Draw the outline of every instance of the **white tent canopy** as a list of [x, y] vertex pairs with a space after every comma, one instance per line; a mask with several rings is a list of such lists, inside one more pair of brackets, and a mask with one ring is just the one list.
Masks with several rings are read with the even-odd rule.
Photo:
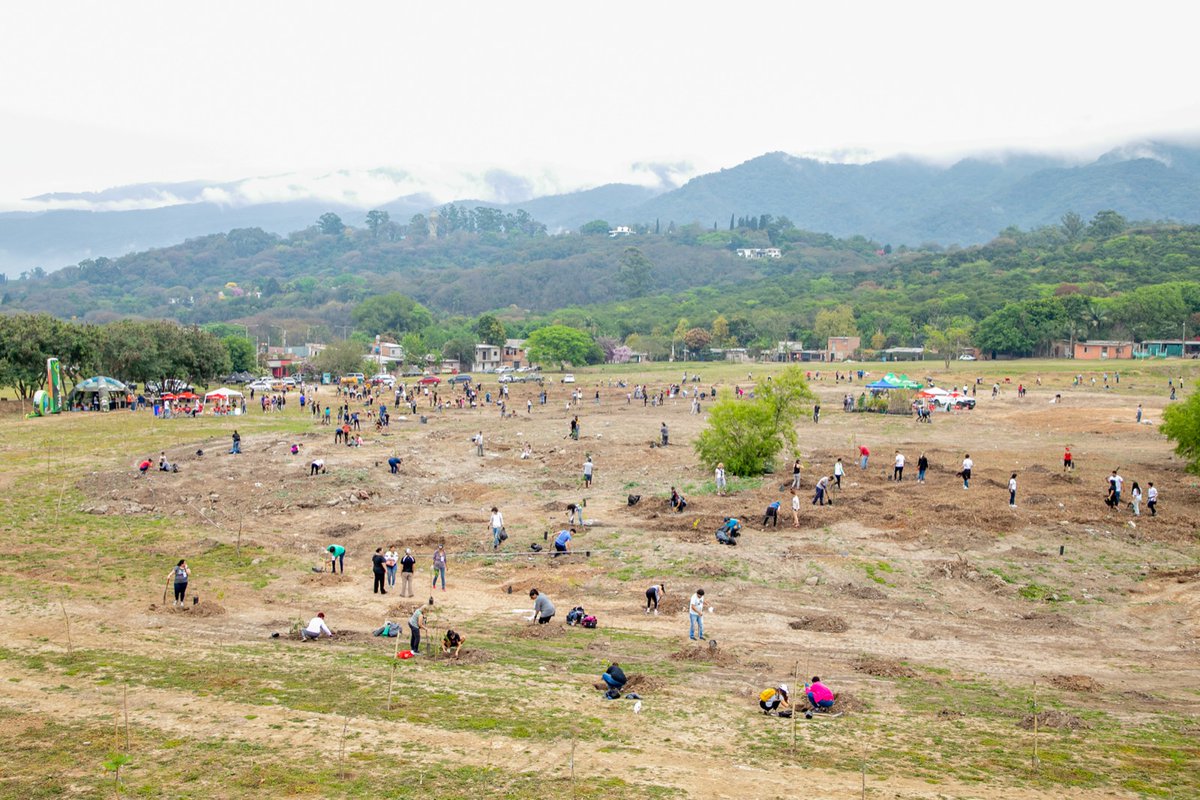
[[244, 397], [243, 393], [239, 391], [222, 387], [205, 394], [205, 401], [212, 399], [228, 399], [231, 397]]

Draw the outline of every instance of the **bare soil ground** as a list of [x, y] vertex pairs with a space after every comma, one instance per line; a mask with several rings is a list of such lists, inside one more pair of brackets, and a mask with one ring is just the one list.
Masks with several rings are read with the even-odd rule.
[[[523, 411], [532, 387], [514, 386], [509, 419], [492, 410], [423, 412], [428, 422], [396, 416], [384, 434], [365, 429], [363, 448], [344, 447], [294, 404], [282, 415], [149, 424], [144, 418], [83, 414], [45, 420], [0, 419], [13, 511], [3, 528], [5, 550], [24, 553], [0, 570], [0, 603], [6, 615], [0, 726], [37, 738], [36, 717], [72, 726], [111, 726], [116, 685], [130, 684], [130, 714], [143, 762], [167, 740], [242, 741], [286, 761], [338, 757], [345, 720], [354, 754], [403, 754], [418, 740], [425, 759], [520, 775], [550, 763], [557, 781], [569, 750], [599, 796], [660, 791], [690, 797], [790, 797], [800, 774], [820, 774], [818, 797], [856, 794], [864, 759], [873, 797], [1106, 797], [1200, 790], [1200, 781], [1169, 769], [1144, 785], [1127, 782], [1128, 772], [1171, 761], [1151, 738], [1178, 735], [1193, 759], [1200, 722], [1200, 586], [1198, 489], [1155, 427], [1132, 422], [1138, 401], [1158, 420], [1166, 377], [1149, 374], [1117, 391], [1071, 390], [1059, 375], [1019, 399], [1011, 385], [970, 412], [937, 415], [930, 426], [902, 417], [841, 413], [840, 396], [861, 387], [815, 380], [824, 410], [820, 424], [801, 424], [802, 500], [794, 522], [784, 475], [767, 476], [719, 498], [689, 444], [705, 424], [685, 398], [646, 408], [601, 376], [579, 374], [585, 400], [568, 412], [561, 386], [530, 416]], [[795, 751], [791, 724], [757, 714], [757, 691], [814, 675], [838, 692], [843, 719], [799, 722]], [[419, 604], [429, 610], [423, 649], [452, 627], [468, 636], [459, 658], [421, 656], [394, 668], [396, 640], [370, 635], [385, 619], [403, 623]], [[412, 598], [372, 595], [371, 556], [377, 547], [413, 551], [418, 560]], [[1105, 479], [1112, 469], [1162, 493], [1158, 517], [1104, 507]], [[639, 717], [626, 701], [603, 701], [591, 686], [611, 660], [621, 661], [644, 704]], [[163, 581], [178, 557], [193, 564], [188, 603], [180, 610], [162, 602]], [[687, 596], [703, 586], [711, 607], [704, 626], [715, 646], [687, 641]], [[567, 525], [567, 503], [587, 503], [570, 555], [553, 557], [551, 539]], [[812, 485], [842, 457], [847, 474], [827, 507], [811, 505]], [[88, 794], [106, 776], [99, 764], [70, 766], [59, 785]], [[549, 625], [528, 624], [532, 587], [553, 599], [558, 613]], [[302, 644], [296, 631], [319, 610], [339, 636]], [[163, 450], [181, 471], [136, 477], [135, 461]], [[443, 542], [449, 554], [446, 590], [430, 585], [432, 549]], [[727, 515], [746, 526], [736, 549], [719, 545], [713, 533]], [[251, 796], [243, 771], [208, 789], [215, 796]], [[563, 626], [566, 612], [578, 604], [601, 619], [596, 630]], [[509, 539], [495, 552], [487, 522], [493, 505], [503, 512]], [[644, 589], [656, 582], [668, 587], [658, 615], [644, 613]], [[1035, 712], [1045, 768], [1027, 771]], [[356, 796], [353, 784], [322, 777], [317, 794]], [[346, 547], [346, 574], [329, 573], [325, 546]], [[953, 475], [968, 452], [977, 465], [969, 490]], [[580, 474], [585, 453], [595, 460], [595, 485], [585, 491]], [[903, 482], [888, 479], [896, 450], [908, 457]], [[762, 527], [764, 507], [781, 500], [779, 527]], [[38, 778], [25, 779], [1, 778], [0, 791], [23, 791]], [[649, 447], [664, 420], [671, 426], [671, 447]], [[680, 515], [666, 504], [672, 485], [689, 499]], [[231, 428], [241, 428], [243, 455], [227, 455]], [[932, 462], [926, 483], [915, 482], [919, 454]], [[1062, 472], [1062, 446], [1071, 445], [1077, 469]], [[1007, 481], [1018, 473], [1017, 508], [1008, 507]], [[482, 428], [487, 445], [480, 459], [468, 439]], [[385, 708], [393, 668], [399, 688], [392, 711]], [[583, 425], [579, 442], [565, 437], [575, 413]], [[856, 464], [859, 443], [872, 449], [868, 470]], [[325, 680], [338, 682], [336, 700], [319, 699]], [[329, 472], [310, 477], [309, 462], [320, 455]], [[740, 380], [722, 367], [724, 394]], [[397, 476], [385, 464], [393, 453], [404, 460]]]

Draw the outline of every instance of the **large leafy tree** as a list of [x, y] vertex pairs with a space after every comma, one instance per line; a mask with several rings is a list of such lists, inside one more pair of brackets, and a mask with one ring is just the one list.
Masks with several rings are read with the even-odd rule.
[[368, 298], [357, 305], [351, 313], [351, 318], [358, 327], [371, 337], [386, 333], [399, 336], [410, 331], [419, 330], [431, 324], [432, 316], [428, 310], [411, 298], [399, 293], [389, 293]]
[[243, 336], [237, 335], [230, 335], [222, 338], [222, 342], [228, 352], [231, 369], [235, 371], [252, 371], [257, 365], [257, 356], [254, 343]]
[[319, 217], [317, 224], [323, 234], [339, 236], [345, 231], [346, 226], [338, 215], [332, 212], [326, 212]]
[[975, 334], [975, 344], [985, 351], [1020, 356], [1032, 355], [1061, 333], [1067, 317], [1064, 307], [1057, 298], [1010, 303], [981, 321]]
[[533, 331], [529, 336], [526, 343], [527, 352], [532, 363], [551, 364], [558, 364], [560, 368], [566, 363], [577, 365], [596, 363], [601, 360], [602, 354], [590, 335], [577, 329], [562, 325], [551, 325]]
[[364, 346], [359, 342], [351, 338], [330, 344], [313, 358], [313, 365], [319, 372], [328, 372], [334, 375], [344, 375], [350, 373], [365, 371], [367, 359]]
[[1186, 461], [1188, 471], [1200, 475], [1200, 391], [1196, 391], [1185, 402], [1169, 405], [1164, 411], [1164, 421], [1160, 427], [1160, 431], [1175, 443], [1175, 452]]
[[788, 445], [796, 447], [796, 425], [815, 399], [799, 367], [791, 365], [772, 380], [756, 387], [756, 398], [747, 400], [726, 399], [718, 402], [710, 408], [708, 425], [695, 442], [695, 449], [702, 462], [710, 469], [721, 461], [730, 473], [740, 475], [757, 475], [771, 469], [779, 453]]
[[502, 322], [493, 314], [483, 314], [477, 319], [473, 329], [481, 342], [496, 346], [503, 345], [507, 337], [506, 331]]
[[46, 314], [20, 314], [16, 315], [0, 315], [0, 386], [11, 386], [21, 399], [29, 399], [37, 390], [45, 387], [47, 358], [58, 357], [64, 374], [71, 380], [78, 380], [83, 372], [92, 369], [95, 363], [95, 328], [62, 321]]
[[640, 249], [635, 247], [627, 247], [621, 257], [617, 277], [627, 297], [634, 298], [643, 296], [648, 289], [653, 271], [653, 265]]

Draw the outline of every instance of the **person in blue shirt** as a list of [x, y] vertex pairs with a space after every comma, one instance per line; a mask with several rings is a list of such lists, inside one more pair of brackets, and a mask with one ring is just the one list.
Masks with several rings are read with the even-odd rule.
[[736, 537], [740, 535], [741, 529], [740, 522], [735, 518], [727, 517], [722, 527], [717, 530], [716, 537], [719, 543], [730, 545], [736, 545]]
[[558, 533], [554, 541], [555, 558], [559, 553], [569, 553], [569, 544], [575, 532], [575, 527], [568, 530], [563, 530]]
[[780, 506], [780, 501], [774, 501], [766, 509], [762, 525], [765, 528], [770, 520], [773, 527], [777, 527], [778, 523], [778, 513]]

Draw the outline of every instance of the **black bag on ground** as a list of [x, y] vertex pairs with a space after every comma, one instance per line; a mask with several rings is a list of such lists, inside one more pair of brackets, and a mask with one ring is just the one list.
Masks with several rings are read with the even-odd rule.
[[578, 607], [578, 606], [569, 611], [566, 617], [566, 621], [568, 625], [575, 625], [582, 621], [585, 614], [583, 607]]
[[640, 502], [641, 495], [629, 494], [627, 500], [628, 506], [632, 507], [633, 506]]

